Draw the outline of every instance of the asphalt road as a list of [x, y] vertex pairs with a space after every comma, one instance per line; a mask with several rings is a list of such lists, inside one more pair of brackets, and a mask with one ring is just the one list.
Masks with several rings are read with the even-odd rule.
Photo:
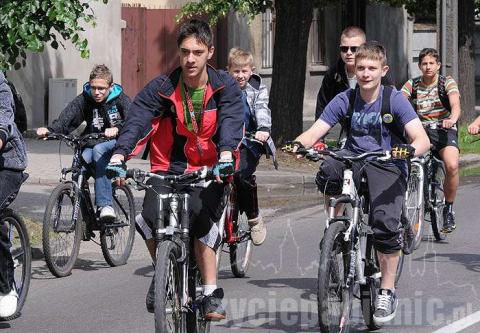
[[[228, 257], [224, 256], [218, 284], [226, 290], [225, 303], [228, 319], [212, 326], [212, 332], [225, 332], [232, 329], [239, 332], [317, 332], [316, 285], [319, 252], [318, 245], [324, 225], [324, 214], [319, 205], [291, 212], [285, 206], [280, 212], [268, 211], [268, 237], [263, 246], [254, 249], [251, 266], [245, 279], [235, 279], [228, 267]], [[151, 265], [141, 240], [137, 237], [133, 253], [127, 265], [110, 269], [103, 259], [100, 248], [92, 242], [82, 243], [81, 254], [72, 275], [61, 279], [54, 278], [43, 263], [39, 249], [34, 250], [35, 257], [31, 287], [22, 317], [8, 323], [0, 323], [0, 328], [10, 332], [100, 332], [104, 333], [141, 332], [153, 332], [153, 316], [145, 311], [144, 299], [152, 273]], [[477, 199], [480, 192], [478, 179], [464, 179], [455, 205], [458, 229], [443, 243], [432, 242], [430, 230], [426, 226], [424, 240], [418, 250], [407, 258], [397, 293], [401, 300], [395, 321], [377, 332], [433, 332], [449, 325], [459, 325], [464, 317], [472, 318], [462, 332], [480, 332], [480, 325], [476, 322], [480, 308], [480, 265]], [[15, 205], [25, 215], [41, 218], [51, 186], [25, 185]], [[355, 300], [353, 332], [366, 332], [358, 307], [359, 302]], [[449, 326], [442, 332], [457, 332], [460, 326]], [[300, 192], [288, 200], [302, 201], [303, 196]], [[286, 190], [288, 196], [292, 190]]]

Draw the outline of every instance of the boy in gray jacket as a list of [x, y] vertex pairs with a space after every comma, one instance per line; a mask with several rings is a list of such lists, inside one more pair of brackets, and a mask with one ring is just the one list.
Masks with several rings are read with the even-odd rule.
[[261, 245], [264, 241], [266, 237], [266, 229], [258, 209], [257, 188], [254, 173], [259, 162], [261, 156], [265, 151], [265, 147], [263, 143], [267, 142], [272, 143], [270, 136], [271, 122], [271, 112], [268, 106], [269, 98], [267, 88], [261, 81], [261, 77], [254, 73], [253, 58], [250, 52], [237, 48], [230, 49], [228, 60], [228, 71], [235, 78], [243, 92], [242, 97], [244, 104], [244, 114], [245, 130], [255, 138], [247, 137], [243, 139], [240, 147], [240, 167], [235, 176], [235, 183], [237, 187], [240, 210], [245, 212], [247, 216], [251, 232], [252, 243], [255, 245]]
[[[7, 207], [15, 198], [19, 190], [21, 185], [29, 175], [23, 173], [27, 165], [26, 150], [24, 142], [22, 137], [14, 122], [14, 105], [13, 96], [5, 78], [4, 74], [0, 71], [0, 185], [0, 212]], [[10, 250], [11, 245], [8, 233], [8, 226], [0, 220], [0, 318], [10, 317], [16, 312], [18, 297], [14, 284], [14, 265]]]

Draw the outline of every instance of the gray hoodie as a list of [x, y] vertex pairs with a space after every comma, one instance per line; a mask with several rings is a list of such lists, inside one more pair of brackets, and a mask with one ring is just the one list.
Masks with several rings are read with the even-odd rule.
[[14, 122], [14, 105], [13, 96], [5, 78], [4, 74], [0, 71], [0, 139], [4, 143], [0, 151], [0, 169], [7, 169], [21, 171], [25, 170], [27, 163], [26, 149], [24, 141]]

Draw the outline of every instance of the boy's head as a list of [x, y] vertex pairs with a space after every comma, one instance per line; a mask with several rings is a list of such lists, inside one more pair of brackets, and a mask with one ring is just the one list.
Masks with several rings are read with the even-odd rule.
[[177, 38], [177, 44], [179, 52], [180, 64], [182, 68], [184, 79], [191, 79], [196, 78], [204, 72], [206, 65], [213, 55], [214, 50], [213, 41], [213, 35], [209, 25], [205, 22], [195, 19], [189, 21], [181, 26]]
[[382, 76], [385, 76], [389, 68], [387, 65], [387, 58], [385, 48], [380, 43], [373, 41], [362, 44], [357, 50], [355, 62], [355, 72], [358, 84], [359, 84], [360, 88], [368, 90], [373, 89], [380, 85]]
[[228, 58], [228, 71], [235, 79], [239, 84], [241, 89], [245, 88], [249, 80], [252, 75], [255, 68], [253, 62], [253, 57], [251, 53], [247, 51], [240, 48], [232, 48], [229, 53]]
[[356, 51], [360, 45], [364, 44], [366, 40], [366, 36], [364, 31], [360, 28], [355, 26], [350, 26], [343, 30], [340, 39], [340, 54], [342, 59], [347, 66], [353, 68], [355, 61], [355, 57]]
[[91, 72], [89, 78], [89, 82], [92, 96], [96, 102], [100, 103], [104, 101], [108, 96], [110, 92], [110, 88], [112, 87], [113, 83], [113, 76], [110, 70], [107, 66], [103, 65], [96, 65]]
[[419, 56], [418, 65], [422, 73], [422, 77], [434, 78], [440, 69], [441, 65], [440, 56], [437, 50], [432, 48], [425, 48], [420, 51]]

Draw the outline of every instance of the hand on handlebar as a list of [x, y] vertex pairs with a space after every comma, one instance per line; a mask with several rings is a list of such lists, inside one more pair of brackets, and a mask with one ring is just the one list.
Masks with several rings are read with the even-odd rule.
[[472, 123], [472, 124], [469, 125], [467, 129], [469, 134], [474, 135], [475, 135], [479, 134], [480, 130], [480, 126]]
[[449, 118], [442, 120], [442, 127], [446, 129], [452, 128], [456, 123], [457, 120]]
[[36, 133], [39, 138], [44, 138], [42, 139], [46, 140], [46, 136], [51, 132], [47, 129], [49, 128], [43, 127], [41, 127], [37, 129]]
[[414, 157], [415, 152], [415, 148], [412, 146], [408, 144], [396, 144], [392, 147], [391, 154], [392, 158], [395, 159], [409, 159], [413, 157]]
[[127, 167], [124, 161], [122, 160], [120, 161], [112, 161], [107, 165], [106, 170], [106, 174], [107, 178], [112, 179], [116, 179], [117, 186], [118, 185], [122, 185], [125, 183], [125, 179], [127, 175]]
[[221, 178], [224, 178], [233, 175], [235, 170], [234, 169], [233, 159], [220, 159], [217, 164], [216, 164], [212, 170], [213, 175], [215, 176], [216, 180], [219, 184], [223, 182]]
[[257, 131], [255, 134], [255, 139], [262, 142], [266, 142], [270, 136], [269, 132], [263, 131]]
[[107, 138], [114, 138], [118, 135], [119, 129], [117, 127], [113, 127], [111, 128], [107, 128], [104, 133]]

